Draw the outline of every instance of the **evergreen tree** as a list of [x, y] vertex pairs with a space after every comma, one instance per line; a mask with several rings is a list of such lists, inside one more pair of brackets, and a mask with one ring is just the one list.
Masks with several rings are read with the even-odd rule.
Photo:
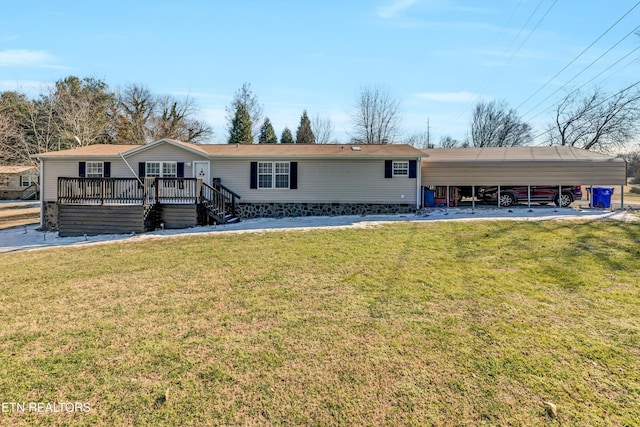
[[259, 141], [258, 139], [259, 144], [277, 144], [278, 140], [272, 125], [268, 117], [266, 117], [262, 126], [260, 130]]
[[311, 127], [311, 123], [308, 117], [306, 109], [301, 117], [300, 125], [297, 130], [296, 139], [296, 144], [305, 144], [303, 143], [314, 144], [316, 141]]
[[290, 144], [294, 143], [293, 137], [291, 132], [286, 126], [282, 133], [281, 140], [280, 142], [283, 144]]
[[251, 122], [248, 111], [243, 104], [238, 104], [236, 110], [235, 114], [232, 120], [229, 138], [228, 142], [231, 144], [252, 144], [253, 140], [251, 126]]

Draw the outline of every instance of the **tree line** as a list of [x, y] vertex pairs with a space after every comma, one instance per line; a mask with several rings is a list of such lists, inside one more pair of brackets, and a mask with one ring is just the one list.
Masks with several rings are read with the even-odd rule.
[[[162, 138], [170, 138], [193, 143], [207, 143], [213, 135], [211, 127], [197, 118], [199, 111], [193, 99], [154, 94], [142, 85], [132, 84], [116, 91], [111, 90], [106, 83], [98, 79], [70, 76], [61, 80], [34, 99], [16, 91], [0, 92], [0, 159], [3, 164], [33, 164], [32, 154], [100, 143], [113, 144], [143, 144]], [[383, 86], [364, 86], [357, 96], [352, 116], [353, 128], [350, 142], [364, 144], [408, 143], [420, 148], [504, 147], [529, 145], [535, 140], [544, 140], [549, 145], [561, 145], [608, 152], [623, 150], [640, 135], [640, 91], [633, 85], [611, 95], [598, 87], [584, 93], [578, 89], [568, 93], [554, 108], [553, 119], [544, 131], [535, 136], [531, 125], [503, 101], [479, 101], [473, 108], [469, 135], [462, 141], [446, 136], [441, 138], [439, 145], [432, 144], [428, 132], [407, 137], [402, 135], [399, 104]], [[302, 113], [295, 134], [287, 127], [278, 136], [249, 84], [245, 83], [234, 95], [232, 102], [226, 109], [228, 126], [227, 142], [233, 144], [320, 144], [337, 143], [331, 119], [316, 115], [312, 120], [305, 109]]]
[[60, 150], [95, 144], [142, 144], [165, 137], [196, 143], [204, 142], [213, 134], [209, 125], [195, 118], [199, 110], [191, 98], [180, 99], [167, 95], [155, 95], [142, 85], [132, 84], [117, 92], [111, 90], [106, 83], [98, 79], [70, 76], [61, 80], [34, 99], [28, 99], [25, 94], [15, 91], [5, 91], [0, 94], [0, 155], [3, 163], [16, 164], [33, 164], [32, 155], [43, 152]]

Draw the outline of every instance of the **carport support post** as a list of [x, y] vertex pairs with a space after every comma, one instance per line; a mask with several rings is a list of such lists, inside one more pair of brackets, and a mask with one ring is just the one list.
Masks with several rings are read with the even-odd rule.
[[590, 207], [592, 208], [594, 207], [593, 200], [593, 192], [594, 190], [593, 183], [590, 187]]
[[531, 187], [532, 186], [528, 185], [528, 204], [529, 212], [531, 212]]
[[448, 209], [450, 201], [450, 196], [449, 194], [450, 188], [448, 184], [446, 187], [446, 204], [445, 213], [448, 214]]
[[498, 185], [497, 202], [498, 208], [502, 207], [501, 206], [500, 200], [501, 192], [501, 187], [502, 186]]
[[624, 209], [624, 185], [621, 185], [621, 209]]
[[473, 185], [472, 188], [472, 213], [474, 213], [475, 209], [475, 185]]

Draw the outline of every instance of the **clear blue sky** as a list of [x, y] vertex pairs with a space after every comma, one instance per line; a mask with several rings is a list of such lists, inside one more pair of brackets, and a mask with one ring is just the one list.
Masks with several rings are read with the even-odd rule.
[[[47, 84], [71, 75], [103, 79], [113, 89], [132, 83], [143, 84], [156, 94], [189, 95], [198, 103], [203, 117], [215, 130], [214, 143], [227, 141], [225, 110], [237, 90], [247, 81], [256, 95], [279, 136], [286, 125], [295, 133], [302, 111], [330, 119], [341, 142], [346, 142], [353, 128], [351, 118], [360, 89], [368, 85], [382, 85], [400, 104], [403, 128], [407, 135], [426, 131], [428, 120], [433, 143], [446, 134], [462, 141], [470, 128], [472, 106], [479, 100], [504, 100], [534, 126], [535, 134], [543, 132], [552, 115], [548, 110], [566, 89], [544, 100], [572, 79], [567, 88], [600, 86], [612, 93], [639, 81], [640, 36], [631, 34], [640, 23], [640, 7], [635, 0], [201, 0], [81, 0], [0, 0], [0, 90], [20, 90], [34, 97]], [[552, 78], [632, 8], [631, 12], [556, 78]]]

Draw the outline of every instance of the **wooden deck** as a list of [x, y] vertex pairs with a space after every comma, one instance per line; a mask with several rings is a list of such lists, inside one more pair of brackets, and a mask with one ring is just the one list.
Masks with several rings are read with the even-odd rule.
[[237, 221], [236, 212], [236, 200], [241, 197], [218, 183], [209, 185], [196, 178], [163, 178], [147, 177], [142, 179], [134, 178], [73, 178], [60, 177], [58, 181], [58, 228], [60, 236], [69, 236], [118, 233], [138, 233], [159, 228], [187, 228], [209, 223], [223, 223]]

